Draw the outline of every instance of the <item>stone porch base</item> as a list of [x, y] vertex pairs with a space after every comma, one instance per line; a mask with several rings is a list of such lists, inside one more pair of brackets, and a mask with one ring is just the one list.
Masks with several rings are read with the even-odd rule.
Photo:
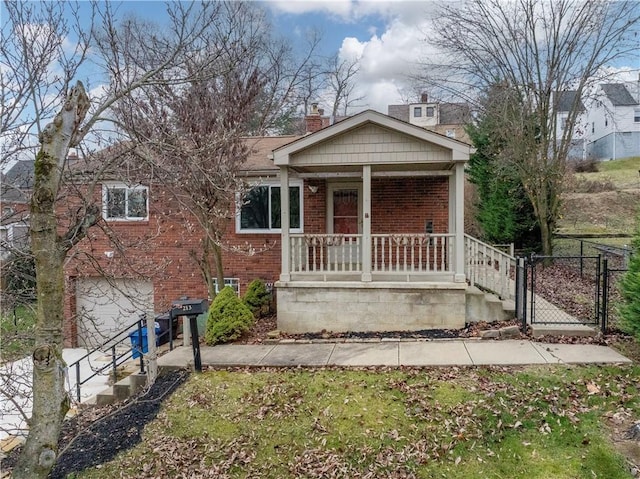
[[457, 329], [465, 326], [465, 297], [466, 283], [442, 282], [438, 283], [376, 282], [369, 283], [357, 282], [304, 282], [277, 282], [277, 321], [279, 330], [289, 333], [319, 332], [323, 330], [335, 332], [362, 331], [414, 331], [426, 329]]

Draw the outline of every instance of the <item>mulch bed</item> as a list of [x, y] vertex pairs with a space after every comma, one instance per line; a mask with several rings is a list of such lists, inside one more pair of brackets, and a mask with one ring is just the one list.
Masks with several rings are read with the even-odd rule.
[[[190, 376], [187, 371], [175, 371], [159, 377], [150, 389], [140, 395], [125, 402], [102, 407], [83, 407], [76, 416], [64, 422], [60, 439], [60, 457], [48, 478], [53, 479], [63, 479], [68, 475], [103, 463], [113, 459], [119, 452], [132, 448], [141, 441], [141, 434], [146, 424], [155, 418], [163, 401]], [[2, 468], [4, 472], [8, 472], [15, 466], [20, 451], [17, 447], [3, 461]]]

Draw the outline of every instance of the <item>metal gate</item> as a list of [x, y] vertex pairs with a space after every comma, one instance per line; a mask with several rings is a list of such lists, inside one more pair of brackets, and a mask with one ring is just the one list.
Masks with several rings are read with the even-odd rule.
[[516, 268], [516, 313], [524, 328], [529, 324], [582, 324], [594, 326], [602, 325], [603, 311], [601, 307], [602, 291], [602, 256], [544, 256], [532, 255], [518, 258]]
[[621, 266], [625, 266], [618, 261], [614, 261], [614, 268], [610, 268], [609, 260], [606, 257], [603, 261], [602, 276], [602, 292], [601, 309], [602, 329], [604, 333], [611, 320], [617, 321], [617, 312], [614, 305], [621, 300], [620, 292], [617, 287], [617, 281], [629, 270]]

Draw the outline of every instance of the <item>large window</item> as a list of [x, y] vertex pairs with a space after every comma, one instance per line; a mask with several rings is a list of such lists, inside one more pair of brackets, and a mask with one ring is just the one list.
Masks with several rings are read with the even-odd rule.
[[[238, 232], [275, 232], [281, 229], [281, 187], [276, 185], [260, 185], [254, 187], [245, 195], [241, 207], [237, 227]], [[302, 184], [289, 186], [290, 200], [290, 228], [293, 232], [302, 230]]]
[[115, 220], [138, 221], [148, 219], [148, 187], [139, 185], [133, 186], [129, 186], [122, 184], [108, 184], [103, 186], [103, 217], [107, 220]]
[[634, 112], [634, 122], [639, 123], [640, 121], [640, 109], [635, 109]]

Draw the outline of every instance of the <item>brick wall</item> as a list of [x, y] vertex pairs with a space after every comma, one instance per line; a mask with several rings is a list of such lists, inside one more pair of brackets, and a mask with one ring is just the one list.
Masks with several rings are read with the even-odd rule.
[[[168, 191], [158, 186], [151, 186], [149, 192], [150, 213], [148, 221], [136, 222], [101, 222], [100, 227], [93, 228], [87, 238], [75, 247], [65, 268], [67, 293], [65, 305], [65, 337], [68, 345], [74, 345], [77, 338], [75, 282], [80, 277], [112, 276], [118, 278], [143, 278], [153, 281], [155, 311], [160, 312], [169, 308], [171, 301], [185, 295], [192, 297], [206, 297], [207, 293], [202, 277], [193, 256], [198, 250], [203, 235], [194, 218], [184, 212]], [[434, 233], [448, 232], [448, 177], [438, 178], [390, 179], [375, 179], [372, 184], [372, 229], [374, 233], [424, 232], [426, 220], [434, 220]], [[257, 278], [274, 283], [280, 274], [280, 234], [236, 234], [235, 219], [230, 219], [225, 238], [225, 251], [224, 255], [225, 277], [239, 278], [241, 293], [245, 292], [248, 283]], [[304, 232], [321, 234], [326, 232], [326, 182], [322, 180], [309, 180], [304, 187]], [[259, 252], [253, 255], [234, 253], [233, 249], [245, 249], [248, 243]], [[308, 185], [317, 187], [317, 191], [312, 193]], [[97, 191], [95, 200], [99, 202], [101, 193]], [[104, 253], [113, 251], [113, 256], [109, 258]]]

